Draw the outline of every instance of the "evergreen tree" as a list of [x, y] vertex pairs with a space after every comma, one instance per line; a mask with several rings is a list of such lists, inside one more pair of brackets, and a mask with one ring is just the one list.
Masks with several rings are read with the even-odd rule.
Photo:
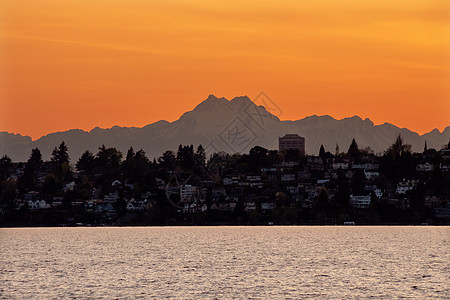
[[64, 141], [57, 148], [55, 147], [52, 153], [51, 162], [53, 168], [53, 172], [58, 180], [61, 185], [65, 181], [72, 179], [72, 173], [70, 169], [69, 161], [70, 161], [67, 147]]
[[351, 158], [355, 160], [359, 159], [361, 153], [360, 152], [358, 145], [355, 140], [354, 138], [353, 138], [348, 150], [348, 154], [350, 157]]
[[250, 148], [249, 155], [247, 156], [245, 155], [242, 157], [244, 162], [248, 164], [249, 170], [258, 172], [262, 167], [267, 165], [270, 164], [270, 160], [268, 156], [268, 150], [265, 148], [258, 146], [256, 146], [251, 149]]
[[127, 152], [127, 154], [125, 159], [122, 163], [123, 171], [126, 177], [129, 177], [132, 172], [135, 162], [135, 157], [136, 153], [134, 151], [133, 147], [130, 147]]
[[122, 153], [115, 148], [106, 148], [104, 144], [99, 149], [96, 159], [98, 166], [100, 172], [103, 173], [104, 183], [114, 179], [119, 176], [120, 172], [120, 168], [122, 157]]
[[125, 175], [129, 178], [130, 178], [132, 183], [137, 183], [144, 184], [147, 175], [149, 174], [150, 170], [150, 162], [146, 155], [145, 150], [144, 152], [142, 149], [138, 151], [130, 161], [129, 166], [129, 173]]
[[302, 155], [298, 149], [288, 149], [286, 152], [285, 156], [285, 160], [288, 161], [299, 161], [302, 157]]
[[193, 145], [188, 146], [184, 146], [180, 145], [179, 146], [176, 158], [179, 167], [184, 170], [193, 170], [195, 164], [194, 155]]
[[102, 168], [110, 171], [115, 169], [117, 170], [121, 162], [122, 158], [122, 153], [115, 148], [106, 148], [105, 145], [101, 145], [103, 146], [99, 148], [99, 152], [97, 153], [97, 157], [99, 164]]
[[26, 169], [28, 165], [28, 169], [29, 168], [35, 171], [39, 170], [39, 169], [42, 165], [43, 162], [41, 153], [39, 149], [37, 148], [33, 149], [30, 157], [26, 164]]
[[159, 159], [158, 157], [158, 161], [159, 163], [164, 169], [169, 170], [174, 170], [176, 166], [176, 158], [174, 153], [172, 152], [174, 151], [167, 150], [169, 151], [165, 151]]
[[76, 164], [76, 167], [78, 171], [83, 172], [87, 174], [92, 174], [96, 166], [96, 159], [94, 155], [94, 154], [87, 150], [82, 154], [82, 155]]
[[66, 162], [69, 163], [70, 159], [69, 158], [68, 149], [64, 141], [58, 146], [60, 147], [57, 148], [55, 147], [52, 153], [52, 157], [51, 160], [52, 162], [58, 164], [56, 165], [61, 165]]
[[198, 163], [199, 163], [204, 167], [206, 160], [206, 153], [202, 145], [200, 144], [197, 148], [197, 150], [195, 154], [196, 159]]
[[12, 161], [7, 155], [4, 155], [0, 160], [0, 181], [6, 180], [10, 175], [11, 170], [12, 166], [13, 166]]
[[135, 157], [135, 153], [133, 147], [130, 147], [128, 151], [127, 152], [126, 158], [125, 161], [128, 161]]
[[390, 147], [387, 151], [390, 153], [393, 159], [396, 159], [402, 156], [402, 155], [405, 150], [405, 146], [402, 138], [400, 134], [396, 139], [396, 141]]
[[320, 148], [319, 153], [319, 157], [322, 157], [320, 158], [325, 159], [325, 155], [326, 153], [323, 145], [321, 145]]
[[13, 201], [16, 195], [17, 185], [14, 179], [8, 179], [11, 173], [12, 167], [13, 169], [13, 164], [11, 160], [8, 156], [4, 155], [0, 160], [0, 208], [3, 213], [5, 212], [5, 208], [13, 209]]
[[399, 179], [406, 178], [410, 178], [415, 172], [416, 162], [410, 151], [412, 145], [404, 144], [401, 136], [399, 135], [396, 140], [385, 152], [381, 159], [380, 168], [381, 171], [391, 178]]
[[43, 163], [41, 152], [38, 148], [33, 148], [31, 155], [25, 166], [24, 172], [19, 181], [19, 187], [22, 192], [25, 192], [31, 190], [36, 189], [36, 185], [37, 181], [36, 177], [39, 170]]
[[197, 148], [197, 150], [194, 156], [195, 156], [195, 164], [194, 173], [199, 176], [201, 177], [205, 175], [206, 173], [206, 153], [202, 145], [200, 144]]

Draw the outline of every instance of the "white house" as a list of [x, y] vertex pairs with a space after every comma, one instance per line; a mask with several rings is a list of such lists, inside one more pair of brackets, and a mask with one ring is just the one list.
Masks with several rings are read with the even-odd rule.
[[276, 208], [276, 206], [274, 202], [264, 202], [262, 203], [261, 204], [261, 210], [265, 211], [270, 210], [272, 210]]
[[76, 184], [75, 185], [75, 181], [73, 181], [71, 182], [66, 184], [64, 188], [64, 192], [70, 191], [74, 191], [72, 190], [74, 189]]
[[108, 203], [115, 203], [119, 198], [118, 192], [113, 192], [115, 193], [109, 193], [109, 194], [104, 196], [104, 201]]
[[381, 189], [377, 189], [373, 190], [373, 191], [378, 199], [381, 199], [383, 195], [383, 193]]
[[190, 204], [188, 203], [184, 203], [183, 212], [184, 213], [189, 213]]
[[255, 211], [256, 209], [256, 204], [253, 202], [246, 202], [244, 203], [245, 211]]
[[288, 181], [295, 181], [296, 179], [295, 174], [282, 174], [281, 177], [281, 181], [285, 182]]
[[404, 194], [408, 191], [414, 189], [416, 185], [419, 182], [416, 180], [407, 180], [409, 181], [404, 181], [400, 182], [397, 184], [396, 193], [399, 194]]
[[107, 204], [102, 207], [102, 210], [105, 212], [113, 212], [115, 210], [112, 204], [110, 203]]
[[48, 205], [45, 200], [29, 200], [28, 202], [28, 206], [30, 210], [33, 210], [46, 209], [51, 207], [49, 203]]
[[433, 165], [428, 162], [425, 163], [416, 165], [416, 170], [418, 171], [425, 172], [429, 172], [433, 171], [434, 167]]
[[350, 203], [353, 207], [357, 208], [361, 208], [364, 209], [369, 208], [371, 202], [371, 198], [370, 195], [358, 196], [351, 195], [350, 198]]
[[277, 169], [272, 167], [273, 168], [261, 168], [261, 172], [276, 172]]
[[191, 201], [193, 196], [196, 189], [196, 187], [191, 185], [182, 185], [180, 188], [180, 197], [181, 201], [185, 202], [187, 201]]
[[450, 164], [448, 163], [440, 163], [440, 169], [445, 172], [449, 172], [450, 170]]
[[364, 170], [364, 174], [367, 179], [370, 180], [375, 179], [379, 177], [379, 172], [372, 171], [368, 171]]
[[334, 162], [333, 165], [333, 169], [348, 169], [349, 165], [348, 162]]
[[378, 164], [368, 163], [362, 163], [358, 164], [354, 164], [352, 165], [352, 169], [356, 169], [373, 170], [378, 170], [379, 166]]
[[113, 181], [111, 185], [114, 186], [120, 186], [122, 183], [118, 180], [114, 180], [116, 181]]
[[231, 178], [225, 177], [223, 180], [223, 185], [231, 185], [233, 182]]
[[247, 177], [246, 175], [246, 180], [249, 181], [255, 182], [256, 181], [260, 181], [261, 179], [261, 177], [260, 176], [248, 175]]
[[317, 184], [322, 185], [324, 185], [330, 181], [329, 179], [318, 179], [317, 182]]
[[126, 210], [129, 211], [135, 211], [136, 209], [136, 207], [132, 204], [134, 203], [128, 202], [127, 201]]
[[32, 201], [34, 200], [29, 200], [28, 202], [28, 206], [30, 210], [36, 210], [40, 209], [40, 201], [38, 200]]
[[45, 200], [41, 200], [39, 206], [40, 204], [40, 209], [47, 209], [51, 207], [51, 205], [46, 203], [46, 202]]

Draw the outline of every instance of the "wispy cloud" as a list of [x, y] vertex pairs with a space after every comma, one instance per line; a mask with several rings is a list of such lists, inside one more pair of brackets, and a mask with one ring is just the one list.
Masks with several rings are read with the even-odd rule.
[[51, 43], [77, 46], [95, 48], [107, 49], [119, 51], [130, 52], [142, 53], [163, 55], [167, 55], [167, 53], [162, 51], [157, 51], [144, 48], [127, 46], [115, 44], [99, 43], [87, 41], [71, 40], [57, 39], [41, 37], [18, 34], [4, 33], [0, 33], [0, 37], [1, 36], [5, 38], [14, 39], [34, 41], [44, 42]]

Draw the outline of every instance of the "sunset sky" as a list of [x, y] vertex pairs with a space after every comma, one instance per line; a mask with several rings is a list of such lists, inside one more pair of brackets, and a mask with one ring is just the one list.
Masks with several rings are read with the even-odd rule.
[[371, 119], [376, 124], [387, 122], [422, 133], [437, 128], [442, 131], [450, 122], [450, 1], [446, 0], [308, 1], [226, 1], [196, 0], [192, 1], [150, 0], [1, 0], [0, 5], [0, 130], [28, 135], [36, 139], [48, 133], [76, 128], [90, 130], [95, 127], [128, 126], [143, 126], [161, 119], [174, 121], [184, 112], [192, 109], [210, 94], [230, 99], [236, 96], [247, 95], [252, 98], [264, 90], [283, 111], [281, 120], [295, 120], [311, 115], [328, 114], [338, 119], [355, 115]]

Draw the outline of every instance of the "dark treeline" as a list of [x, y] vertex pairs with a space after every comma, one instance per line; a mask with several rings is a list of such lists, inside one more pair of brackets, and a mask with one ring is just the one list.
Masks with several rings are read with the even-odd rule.
[[50, 226], [84, 224], [100, 225], [196, 225], [240, 224], [244, 225], [287, 224], [341, 224], [352, 221], [358, 224], [450, 224], [449, 186], [450, 145], [439, 150], [424, 148], [423, 153], [413, 153], [400, 137], [379, 157], [370, 148], [360, 149], [354, 138], [346, 152], [340, 152], [338, 144], [333, 154], [321, 146], [317, 156], [305, 155], [297, 150], [278, 151], [256, 146], [245, 154], [214, 153], [208, 157], [202, 145], [180, 145], [177, 152], [166, 151], [158, 158], [149, 159], [144, 151], [130, 148], [125, 155], [116, 149], [101, 146], [96, 154], [87, 151], [76, 161], [71, 161], [65, 142], [54, 148], [50, 161], [43, 161], [39, 148], [33, 149], [27, 162], [14, 164], [7, 155], [0, 159], [0, 226]]

